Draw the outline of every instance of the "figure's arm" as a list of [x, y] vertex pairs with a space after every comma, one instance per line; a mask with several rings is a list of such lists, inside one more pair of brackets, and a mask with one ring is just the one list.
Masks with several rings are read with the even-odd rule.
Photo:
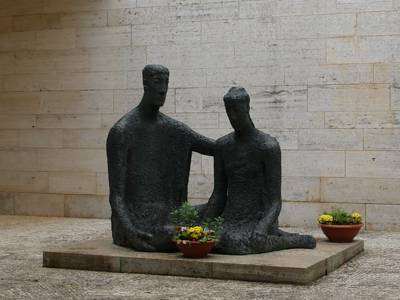
[[127, 230], [133, 226], [133, 225], [127, 214], [127, 208], [124, 199], [125, 199], [125, 195], [127, 164], [127, 146], [122, 131], [117, 127], [112, 127], [108, 135], [107, 142], [107, 152], [110, 192], [109, 199], [112, 210], [116, 215], [117, 219], [121, 221], [121, 225]]
[[143, 232], [135, 230], [132, 222], [128, 214], [128, 209], [125, 202], [125, 198], [127, 166], [127, 144], [123, 133], [119, 127], [113, 127], [110, 131], [107, 140], [107, 153], [109, 177], [110, 193], [109, 200], [112, 210], [112, 212], [120, 222], [125, 232], [132, 236], [129, 238], [134, 238], [149, 239], [151, 236]]
[[266, 150], [265, 157], [263, 163], [264, 174], [265, 178], [264, 186], [265, 193], [264, 198], [266, 210], [263, 218], [261, 219], [257, 229], [264, 232], [273, 230], [278, 228], [278, 218], [282, 207], [281, 188], [281, 152], [279, 144], [274, 137], [269, 144]]
[[213, 218], [217, 217], [221, 215], [225, 207], [227, 199], [227, 178], [224, 169], [224, 165], [222, 157], [218, 150], [214, 159], [214, 187], [213, 192], [207, 204], [204, 216], [204, 218]]
[[214, 140], [206, 137], [190, 129], [189, 128], [192, 139], [192, 151], [194, 151], [203, 154], [203, 155], [214, 156], [215, 152], [216, 144]]

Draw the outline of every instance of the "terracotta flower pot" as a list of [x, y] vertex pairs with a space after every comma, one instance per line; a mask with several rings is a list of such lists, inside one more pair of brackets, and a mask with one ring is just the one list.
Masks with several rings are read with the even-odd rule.
[[327, 236], [330, 241], [335, 242], [344, 243], [348, 242], [352, 242], [354, 238], [359, 232], [360, 230], [363, 226], [363, 224], [358, 224], [340, 225], [336, 225], [320, 224], [320, 226], [325, 235]]
[[211, 251], [215, 244], [215, 241], [210, 241], [203, 243], [196, 241], [185, 241], [185, 243], [181, 242], [176, 242], [176, 244], [179, 249], [182, 253], [184, 257], [191, 258], [203, 258], [207, 256], [210, 251]]

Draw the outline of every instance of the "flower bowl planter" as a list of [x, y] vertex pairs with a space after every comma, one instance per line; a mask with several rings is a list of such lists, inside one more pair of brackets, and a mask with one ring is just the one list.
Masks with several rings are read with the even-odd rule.
[[343, 243], [352, 242], [354, 238], [359, 232], [360, 230], [363, 226], [363, 224], [356, 224], [340, 225], [320, 224], [321, 229], [330, 241], [333, 242]]
[[210, 241], [202, 243], [197, 241], [179, 241], [181, 242], [176, 242], [176, 244], [178, 248], [182, 253], [184, 257], [191, 258], [205, 258], [215, 245], [215, 241]]

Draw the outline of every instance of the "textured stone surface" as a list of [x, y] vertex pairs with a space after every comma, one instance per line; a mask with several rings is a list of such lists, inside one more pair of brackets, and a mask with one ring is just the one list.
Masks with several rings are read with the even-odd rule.
[[[366, 203], [398, 204], [400, 191], [400, 179], [389, 179], [367, 178], [325, 178], [321, 180], [321, 190], [322, 196], [321, 200], [325, 202], [335, 201], [339, 202]], [[368, 221], [375, 222], [373, 218], [366, 217]], [[358, 193], [353, 193], [355, 188]]]
[[[397, 160], [390, 152], [399, 150], [398, 133], [400, 126], [400, 13], [400, 0], [179, 0], [123, 0], [97, 1], [3, 0], [0, 6], [0, 178], [7, 178], [0, 186], [0, 191], [14, 193], [25, 192], [71, 194], [78, 190], [69, 180], [50, 191], [48, 184], [38, 181], [22, 186], [21, 180], [3, 172], [20, 172], [24, 182], [34, 172], [52, 172], [95, 173], [96, 177], [106, 176], [105, 156], [96, 152], [104, 148], [104, 133], [128, 111], [137, 104], [142, 93], [141, 70], [145, 64], [157, 63], [166, 65], [171, 70], [170, 87], [163, 112], [185, 123], [206, 136], [216, 139], [230, 132], [230, 126], [223, 108], [222, 97], [227, 87], [243, 84], [253, 99], [251, 110], [255, 126], [278, 139], [286, 157], [292, 160], [284, 167], [287, 176], [323, 181], [326, 176], [348, 178], [349, 186], [345, 193], [348, 199], [340, 198], [340, 191], [329, 195], [329, 202], [350, 202], [357, 198], [357, 203], [385, 204], [380, 196], [369, 197], [363, 202], [358, 191], [358, 177], [367, 173], [371, 183], [377, 177], [390, 181], [397, 175], [391, 169], [390, 160]], [[212, 175], [212, 160], [203, 156], [194, 163], [189, 194], [199, 200], [208, 199]], [[360, 162], [342, 167], [351, 151], [378, 151], [386, 170], [370, 168], [370, 162]], [[314, 192], [312, 197], [306, 196], [307, 186], [296, 191], [284, 184], [283, 201], [307, 200], [317, 203], [320, 197]], [[108, 191], [99, 180], [97, 188], [85, 188], [92, 196], [105, 195]], [[305, 217], [312, 223], [313, 216], [308, 213]], [[286, 156], [287, 149], [295, 153]], [[12, 204], [13, 197], [4, 201]], [[336, 164], [341, 170], [332, 170]], [[336, 155], [330, 151], [342, 151]], [[48, 154], [48, 162], [42, 161]], [[312, 162], [315, 153], [317, 162]]]
[[[263, 299], [267, 298], [280, 299], [329, 299], [335, 291], [340, 290], [342, 299], [397, 299], [398, 283], [400, 276], [398, 272], [399, 264], [400, 234], [391, 232], [364, 232], [359, 237], [365, 240], [366, 251], [335, 271], [307, 286], [193, 278], [135, 274], [126, 274], [45, 268], [42, 267], [42, 250], [67, 244], [93, 240], [110, 234], [110, 222], [106, 220], [94, 220], [66, 218], [49, 218], [0, 216], [0, 251], [1, 255], [0, 276], [0, 293], [4, 299], [38, 298], [47, 299], [55, 298], [62, 299], [74, 298], [97, 299], [122, 299], [126, 298], [149, 299], [186, 299], [192, 297], [199, 299]], [[322, 237], [321, 231], [315, 231], [314, 235]], [[21, 240], [25, 241], [21, 248]]]
[[95, 240], [88, 242], [65, 246], [57, 249], [50, 249], [43, 252], [43, 267], [97, 271], [167, 275], [210, 278], [233, 280], [257, 281], [307, 284], [333, 271], [347, 261], [363, 251], [365, 242], [359, 240], [352, 243], [336, 244], [322, 240], [318, 241], [317, 248], [313, 250], [294, 250], [278, 251], [270, 253], [239, 256], [232, 256], [213, 254], [209, 254], [207, 258], [201, 259], [183, 259], [180, 253], [146, 253], [132, 251], [112, 244], [111, 238]]

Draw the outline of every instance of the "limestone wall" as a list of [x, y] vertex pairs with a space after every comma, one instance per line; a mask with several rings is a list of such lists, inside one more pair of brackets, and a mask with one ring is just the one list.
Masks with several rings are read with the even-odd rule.
[[[104, 147], [107, 131], [115, 121], [139, 101], [141, 94], [141, 70], [146, 63], [161, 63], [171, 68], [170, 89], [164, 111], [205, 135], [216, 138], [231, 130], [223, 107], [222, 96], [231, 85], [243, 85], [251, 94], [252, 116], [256, 126], [277, 137], [283, 150], [283, 193], [285, 201], [280, 222], [285, 225], [315, 225], [315, 217], [324, 210], [336, 206], [357, 210], [365, 215], [368, 229], [400, 229], [400, 71], [400, 0], [185, 0], [2, 0], [0, 8], [0, 213], [57, 216], [108, 217], [106, 160]], [[194, 154], [191, 173], [190, 198], [200, 202], [206, 199], [212, 191], [212, 159]]]

